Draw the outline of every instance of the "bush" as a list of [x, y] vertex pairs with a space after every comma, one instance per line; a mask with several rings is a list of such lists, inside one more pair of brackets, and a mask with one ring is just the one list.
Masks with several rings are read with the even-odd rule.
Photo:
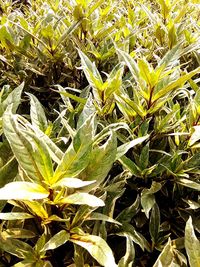
[[1, 22], [0, 27], [0, 62], [1, 66], [0, 121], [1, 144], [0, 149], [0, 266], [65, 266], [74, 267], [99, 266], [112, 267], [151, 266], [155, 267], [184, 266], [198, 267], [200, 260], [200, 243], [199, 239], [200, 226], [199, 215], [200, 201], [199, 197], [200, 185], [199, 175], [200, 139], [200, 91], [199, 87], [200, 59], [200, 37], [199, 6], [198, 1], [153, 0], [121, 1], [111, 0], [35, 1], [8, 1], [0, 1]]

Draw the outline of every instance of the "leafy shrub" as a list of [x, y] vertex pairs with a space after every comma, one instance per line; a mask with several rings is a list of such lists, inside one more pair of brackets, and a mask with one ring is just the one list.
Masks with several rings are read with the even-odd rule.
[[1, 53], [0, 133], [1, 137], [0, 156], [0, 217], [1, 221], [0, 236], [0, 266], [103, 266], [108, 267], [155, 266], [185, 266], [198, 267], [200, 261], [199, 224], [199, 192], [200, 188], [199, 171], [200, 110], [199, 67], [200, 40], [199, 5], [198, 1], [153, 0], [121, 1], [110, 0], [82, 1], [78, 0], [64, 1], [8, 1], [1, 1], [0, 47]]

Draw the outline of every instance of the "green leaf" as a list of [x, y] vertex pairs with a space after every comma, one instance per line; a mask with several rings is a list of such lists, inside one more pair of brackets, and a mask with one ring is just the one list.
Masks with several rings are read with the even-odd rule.
[[121, 50], [117, 49], [118, 54], [120, 55], [126, 64], [128, 66], [131, 73], [136, 81], [137, 81], [137, 80], [139, 76], [139, 69], [137, 64], [133, 58], [127, 53]]
[[79, 25], [81, 24], [81, 20], [76, 22], [75, 22], [71, 24], [69, 28], [65, 31], [64, 31], [58, 40], [56, 46], [55, 45], [55, 50], [59, 48], [58, 47], [67, 39], [65, 38], [68, 38], [70, 34], [72, 34], [74, 30], [76, 30]]
[[64, 95], [62, 96], [68, 97], [72, 99], [78, 103], [85, 104], [86, 102], [87, 101], [83, 98], [77, 96], [66, 91], [63, 91], [59, 90], [59, 94]]
[[87, 193], [83, 193], [79, 192], [80, 193], [75, 193], [64, 198], [59, 200], [58, 201], [59, 204], [68, 204], [83, 205], [87, 205], [92, 207], [96, 207], [103, 206], [105, 205], [103, 201], [100, 199], [94, 196]]
[[29, 230], [18, 228], [10, 228], [6, 230], [3, 234], [4, 236], [8, 236], [9, 238], [13, 238], [17, 239], [19, 238], [24, 239], [28, 239], [36, 237], [36, 233], [33, 232]]
[[98, 263], [105, 267], [117, 267], [113, 254], [110, 248], [107, 244], [101, 237], [93, 235], [72, 235], [70, 239], [72, 242], [84, 248], [90, 253], [92, 257], [96, 259]]
[[0, 188], [0, 200], [26, 200], [39, 199], [43, 199], [48, 197], [49, 193], [45, 188], [38, 184], [29, 182], [12, 182], [7, 184], [2, 188]]
[[151, 238], [154, 244], [156, 244], [157, 241], [159, 236], [160, 226], [160, 211], [158, 205], [157, 206], [156, 202], [152, 208], [150, 219], [149, 227], [149, 231], [151, 236]]
[[18, 169], [18, 165], [16, 160], [13, 156], [11, 159], [7, 161], [8, 162], [4, 164], [0, 169], [0, 187], [3, 187], [6, 183], [10, 182], [14, 179], [17, 174]]
[[81, 62], [83, 70], [88, 81], [90, 85], [93, 89], [94, 95], [94, 97], [97, 102], [100, 101], [101, 104], [100, 91], [102, 90], [103, 82], [103, 81], [99, 72], [94, 63], [92, 63], [88, 57], [80, 50], [78, 50], [79, 55], [81, 59]]
[[52, 159], [58, 164], [60, 164], [60, 162], [64, 154], [56, 144], [43, 132], [38, 128], [36, 129], [34, 129], [34, 131], [37, 137], [41, 140], [46, 144], [46, 147]]
[[96, 110], [93, 104], [93, 99], [91, 94], [90, 94], [87, 100], [87, 101], [84, 106], [83, 110], [80, 115], [78, 120], [77, 127], [78, 129], [81, 128], [81, 127], [85, 122], [88, 118], [88, 117], [92, 117], [95, 114]]
[[113, 223], [119, 225], [121, 225], [121, 223], [114, 219], [106, 215], [100, 213], [94, 212], [92, 212], [89, 216], [84, 219], [87, 220], [96, 220], [108, 222]]
[[45, 251], [55, 249], [66, 243], [70, 238], [70, 234], [65, 230], [61, 230], [61, 231], [54, 235], [45, 245], [42, 250], [43, 251]]
[[200, 183], [197, 183], [189, 179], [183, 178], [176, 178], [176, 180], [175, 180], [177, 183], [189, 188], [190, 188], [200, 191]]
[[141, 104], [140, 106], [138, 102], [137, 105], [134, 100], [132, 100], [126, 96], [121, 94], [115, 94], [115, 97], [117, 101], [120, 105], [124, 106], [124, 104], [126, 104], [128, 108], [128, 109], [132, 110], [142, 118], [144, 118], [145, 117], [147, 112], [143, 107]]
[[141, 204], [144, 210], [146, 217], [149, 218], [149, 213], [153, 206], [154, 206], [155, 202], [155, 198], [154, 193], [158, 192], [161, 188], [163, 186], [159, 183], [153, 181], [150, 189], [146, 189], [146, 188], [142, 190], [141, 197]]
[[6, 136], [9, 142], [13, 152], [21, 168], [22, 168], [29, 178], [35, 181], [39, 181], [50, 180], [53, 172], [52, 162], [50, 157], [46, 146], [41, 139], [38, 138], [34, 133], [29, 122], [22, 117], [17, 115], [13, 115], [11, 112], [11, 107], [10, 105], [4, 114], [3, 119], [3, 129]]
[[140, 160], [140, 168], [141, 170], [145, 170], [148, 166], [149, 162], [149, 144], [146, 145], [142, 148], [139, 160]]
[[45, 143], [37, 137], [35, 133], [30, 131], [24, 131], [25, 137], [30, 140], [28, 141], [31, 143], [32, 147], [33, 150], [32, 155], [39, 170], [42, 176], [42, 180], [44, 180], [47, 184], [51, 184], [52, 183], [51, 179], [52, 179], [54, 171], [53, 170], [53, 164], [47, 147]]
[[200, 267], [200, 242], [197, 238], [195, 234], [194, 229], [192, 223], [192, 218], [190, 217], [187, 222], [186, 224], [185, 231], [185, 247], [189, 261], [191, 267]]
[[[75, 215], [73, 219], [71, 224], [71, 228], [78, 227], [83, 223], [86, 218], [90, 216], [93, 210], [94, 209], [90, 207], [87, 205], [82, 205], [78, 207], [77, 206], [77, 210]], [[96, 208], [96, 207], [94, 208], [95, 210]]]
[[[153, 71], [153, 70], [148, 62], [144, 59], [138, 59], [138, 65], [140, 72], [140, 76], [144, 79], [148, 86], [150, 86], [150, 88], [153, 88], [155, 85], [155, 81], [154, 79], [156, 75], [155, 74]], [[150, 96], [149, 92], [148, 93]]]
[[200, 203], [198, 203], [195, 201], [191, 200], [187, 200], [183, 199], [185, 203], [186, 202], [189, 206], [189, 209], [191, 209], [195, 210], [200, 208]]
[[46, 210], [40, 202], [31, 200], [32, 201], [24, 200], [23, 199], [23, 203], [26, 204], [31, 212], [32, 213], [36, 216], [42, 218], [43, 220], [48, 218], [49, 217], [47, 212]]
[[92, 186], [88, 186], [88, 188], [92, 188], [96, 187], [101, 183], [102, 183], [110, 170], [114, 161], [115, 161], [117, 148], [117, 141], [116, 136], [114, 132], [110, 132], [110, 135], [107, 141], [103, 145], [99, 146], [95, 146], [91, 153], [90, 160], [88, 165], [85, 169], [80, 175], [81, 180], [89, 180], [91, 181], [96, 180], [96, 183], [91, 185]]
[[66, 177], [62, 179], [56, 183], [52, 185], [52, 188], [55, 188], [60, 186], [61, 187], [75, 188], [79, 188], [84, 187], [91, 184], [95, 182], [96, 181], [83, 181], [77, 178], [74, 178]]
[[176, 261], [175, 249], [172, 244], [170, 238], [169, 239], [167, 243], [160, 254], [157, 260], [153, 266], [154, 267], [167, 267], [171, 266], [172, 267], [176, 267], [181, 266], [178, 264], [180, 263]]
[[3, 108], [5, 111], [7, 107], [12, 104], [12, 112], [14, 113], [16, 112], [18, 107], [21, 102], [21, 94], [24, 87], [24, 83], [21, 83], [18, 87], [13, 90], [3, 102]]
[[10, 213], [6, 212], [8, 213], [0, 213], [0, 219], [3, 220], [20, 220], [32, 218], [34, 217], [30, 214], [21, 212], [8, 212]]
[[139, 209], [140, 203], [140, 198], [138, 195], [134, 203], [130, 206], [121, 211], [117, 217], [116, 216], [116, 220], [117, 220], [122, 223], [127, 222], [125, 223], [130, 223], [131, 219], [136, 215]]
[[200, 140], [200, 125], [195, 125], [197, 126], [193, 126], [192, 129], [193, 130], [190, 138], [188, 142], [188, 146], [192, 146], [193, 145], [198, 141]]
[[92, 141], [94, 136], [95, 128], [95, 116], [92, 114], [93, 115], [89, 116], [82, 126], [79, 128], [73, 140], [73, 146], [76, 152], [79, 150], [82, 145], [86, 143], [86, 144], [90, 144]]
[[137, 231], [136, 230], [131, 224], [124, 222], [120, 228], [120, 231], [116, 233], [117, 235], [122, 236], [129, 236], [133, 242], [139, 245], [143, 251], [144, 251], [145, 248], [148, 251], [150, 251], [150, 246], [148, 242], [147, 241], [144, 236]]
[[138, 176], [136, 177], [140, 177], [142, 172], [138, 166], [130, 159], [125, 156], [122, 156], [119, 160], [119, 161], [125, 168], [126, 169], [133, 175]]
[[19, 258], [25, 259], [26, 258], [33, 258], [35, 254], [33, 249], [31, 246], [24, 242], [16, 239], [8, 238], [7, 238], [0, 236], [0, 248], [4, 251], [8, 252], [10, 254], [15, 256]]
[[[60, 163], [57, 167], [55, 171], [54, 176], [52, 179], [52, 184], [57, 182], [57, 181], [65, 176], [73, 177], [79, 174], [88, 164], [92, 147], [92, 142], [94, 131], [94, 117], [93, 115], [88, 118], [80, 128], [75, 136], [73, 141], [63, 156], [63, 157]], [[91, 179], [94, 180], [96, 179]]]
[[163, 58], [158, 62], [158, 64], [157, 68], [161, 67], [163, 64], [165, 67], [165, 68], [169, 67], [169, 66], [175, 62], [176, 62], [176, 61], [180, 56], [181, 51], [182, 43], [179, 43], [175, 46], [165, 54]]
[[172, 82], [163, 88], [158, 91], [154, 96], [153, 94], [152, 101], [153, 102], [154, 102], [158, 99], [166, 95], [173, 90], [177, 88], [182, 86], [184, 83], [190, 79], [196, 74], [200, 72], [200, 68], [198, 68], [194, 70], [189, 73], [186, 74], [177, 79], [176, 81]]
[[35, 96], [29, 93], [26, 93], [30, 98], [31, 101], [30, 102], [31, 107], [30, 112], [31, 120], [33, 125], [39, 128], [40, 128], [44, 133], [47, 128], [47, 124], [48, 125], [44, 110], [41, 104]]
[[126, 239], [126, 251], [125, 255], [121, 258], [118, 264], [118, 267], [132, 267], [134, 262], [135, 255], [135, 251], [133, 243], [131, 238], [127, 234]]
[[150, 135], [145, 135], [147, 136], [137, 138], [120, 146], [117, 149], [117, 151], [116, 160], [120, 159], [123, 155], [125, 155], [128, 150], [133, 147], [145, 141], [149, 136]]

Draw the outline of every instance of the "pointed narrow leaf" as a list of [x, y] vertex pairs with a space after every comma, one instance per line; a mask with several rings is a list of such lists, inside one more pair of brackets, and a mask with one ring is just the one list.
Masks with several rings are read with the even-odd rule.
[[116, 220], [117, 220], [122, 223], [125, 222], [130, 223], [131, 219], [136, 215], [139, 209], [140, 203], [140, 198], [138, 195], [134, 203], [130, 206], [121, 211], [119, 214], [116, 218]]
[[45, 115], [44, 110], [41, 104], [35, 96], [29, 93], [26, 94], [30, 97], [30, 102], [31, 106], [30, 113], [32, 124], [40, 128], [44, 133], [47, 127], [47, 120]]
[[61, 231], [53, 236], [45, 245], [42, 250], [43, 251], [45, 251], [55, 249], [66, 243], [70, 238], [70, 234], [66, 231], [65, 230], [61, 230]]
[[200, 242], [197, 238], [195, 234], [194, 229], [192, 223], [192, 218], [190, 217], [187, 222], [186, 224], [185, 231], [185, 247], [189, 261], [191, 267], [200, 267]]
[[36, 233], [33, 232], [29, 230], [18, 228], [11, 228], [7, 229], [4, 233], [3, 231], [3, 236], [4, 234], [6, 235], [10, 238], [21, 239], [28, 239], [36, 237]]
[[161, 67], [163, 64], [165, 67], [166, 68], [171, 64], [177, 60], [180, 56], [182, 43], [179, 43], [166, 53], [163, 58], [159, 61], [157, 68]]
[[140, 169], [132, 160], [125, 156], [122, 156], [119, 160], [119, 161], [125, 168], [126, 169], [133, 175], [138, 176], [136, 177], [140, 177], [142, 172]]
[[19, 212], [8, 212], [10, 213], [6, 212], [8, 213], [0, 213], [0, 219], [3, 220], [21, 220], [26, 219], [33, 218], [33, 215], [27, 213]]
[[80, 50], [78, 50], [81, 61], [82, 68], [86, 77], [88, 81], [88, 82], [93, 89], [94, 96], [96, 101], [101, 103], [100, 91], [102, 90], [103, 82], [103, 81], [99, 72], [94, 63], [92, 63], [88, 57]]
[[16, 160], [13, 156], [9, 161], [0, 168], [0, 187], [2, 187], [7, 183], [13, 181], [13, 180], [17, 174], [18, 169], [18, 165]]
[[85, 221], [86, 220], [96, 220], [101, 221], [99, 220], [103, 221], [113, 223], [120, 225], [121, 225], [121, 223], [114, 219], [106, 215], [100, 213], [94, 212], [92, 212], [90, 216], [86, 217]]
[[166, 95], [170, 92], [178, 87], [182, 86], [184, 83], [190, 79], [196, 74], [200, 72], [200, 68], [198, 68], [194, 70], [189, 73], [182, 76], [176, 80], [177, 81], [172, 82], [160, 90], [154, 95], [153, 94], [152, 101], [153, 102], [154, 102], [158, 99]]
[[137, 82], [137, 80], [139, 76], [139, 69], [137, 64], [133, 58], [127, 53], [123, 51], [118, 49], [117, 51], [119, 54], [123, 59], [127, 66], [128, 66], [131, 73], [135, 79]]
[[149, 225], [149, 230], [151, 237], [152, 241], [153, 241], [155, 245], [158, 238], [160, 229], [160, 211], [158, 205], [157, 206], [156, 202], [152, 208], [150, 220]]
[[193, 131], [190, 138], [188, 142], [188, 146], [192, 146], [193, 145], [198, 141], [200, 140], [200, 125], [195, 125], [197, 126], [193, 126], [192, 129]]
[[138, 65], [140, 72], [141, 77], [145, 80], [145, 81], [151, 88], [155, 85], [154, 82], [155, 74], [153, 75], [151, 75], [152, 70], [151, 69], [150, 64], [144, 59], [138, 59]]
[[87, 101], [84, 106], [83, 110], [80, 115], [78, 121], [77, 126], [78, 130], [85, 122], [88, 118], [89, 117], [93, 116], [95, 114], [96, 110], [93, 104], [93, 99], [91, 94], [90, 94], [87, 100]]
[[101, 146], [97, 146], [93, 149], [91, 154], [89, 163], [87, 167], [85, 169], [80, 175], [81, 179], [84, 180], [96, 180], [96, 183], [91, 185], [92, 186], [88, 186], [88, 188], [93, 188], [103, 182], [105, 178], [110, 170], [114, 161], [115, 161], [117, 146], [117, 140], [115, 135], [113, 131], [112, 133], [111, 131], [109, 139], [106, 142], [106, 143]]
[[73, 142], [63, 156], [63, 157], [60, 163], [57, 167], [55, 171], [54, 176], [52, 179], [52, 184], [57, 182], [57, 181], [65, 176], [73, 177], [80, 173], [88, 164], [90, 158], [90, 154], [92, 147], [92, 143], [94, 131], [94, 117], [93, 115], [89, 117], [88, 118], [80, 128], [75, 136], [73, 140]]
[[139, 245], [144, 252], [144, 248], [145, 249], [148, 251], [150, 251], [150, 246], [148, 242], [144, 236], [135, 230], [135, 229], [131, 224], [124, 222], [121, 227], [120, 229], [121, 231], [117, 233], [117, 235], [122, 236], [129, 236], [133, 242]]
[[128, 150], [133, 147], [136, 146], [136, 145], [141, 143], [146, 140], [149, 136], [150, 135], [145, 135], [147, 136], [137, 138], [120, 146], [117, 149], [117, 151], [116, 160], [120, 159], [123, 155], [125, 155]]
[[132, 267], [134, 262], [135, 255], [135, 251], [133, 243], [131, 238], [127, 234], [126, 239], [126, 251], [125, 255], [121, 258], [118, 264], [118, 267]]
[[189, 179], [183, 178], [177, 178], [176, 181], [177, 183], [182, 185], [186, 187], [187, 187], [200, 191], [200, 183], [195, 182]]
[[12, 112], [14, 113], [16, 112], [19, 105], [21, 101], [21, 94], [24, 87], [24, 83], [21, 84], [11, 92], [8, 96], [3, 102], [2, 105], [3, 103], [3, 108], [5, 111], [7, 107], [12, 104]]
[[58, 164], [60, 164], [60, 162], [64, 154], [56, 144], [43, 132], [38, 128], [36, 129], [34, 129], [34, 131], [38, 138], [44, 142], [42, 143], [45, 143], [49, 153], [52, 159]]
[[173, 249], [174, 251], [172, 244], [171, 245], [171, 241], [170, 238], [160, 254], [157, 260], [153, 266], [154, 267], [163, 267], [176, 266], [180, 266], [178, 265], [174, 265], [174, 253]]

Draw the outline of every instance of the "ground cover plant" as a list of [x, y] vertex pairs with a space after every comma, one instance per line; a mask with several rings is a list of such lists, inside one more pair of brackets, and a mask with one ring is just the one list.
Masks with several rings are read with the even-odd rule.
[[82, 267], [97, 266], [114, 267], [149, 266], [158, 267], [181, 266], [200, 267], [200, 261], [200, 117], [200, 5], [198, 0], [136, 0], [73, 0], [13, 1], [0, 1], [0, 179], [0, 266], [21, 266], [36, 267], [51, 266]]

